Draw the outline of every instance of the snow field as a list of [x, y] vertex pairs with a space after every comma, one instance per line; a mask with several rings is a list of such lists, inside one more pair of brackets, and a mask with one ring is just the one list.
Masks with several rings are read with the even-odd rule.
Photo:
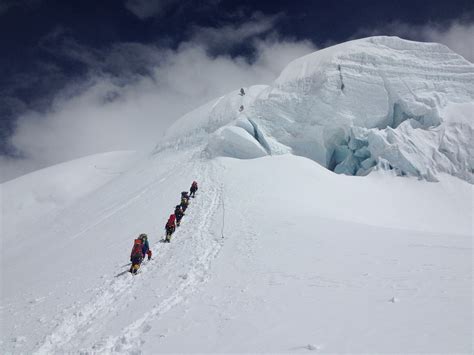
[[[212, 226], [213, 217], [217, 212], [221, 197], [221, 189], [218, 184], [213, 182], [210, 173], [198, 176], [201, 186], [196, 199], [192, 199], [191, 205], [186, 212], [185, 226], [181, 225], [173, 235], [171, 245], [164, 244], [155, 246], [157, 253], [170, 246], [171, 252], [157, 255], [163, 261], [151, 269], [152, 266], [148, 266], [142, 270], [141, 278], [146, 278], [150, 272], [155, 272], [150, 281], [160, 284], [164, 278], [169, 291], [163, 295], [158, 303], [154, 304], [148, 312], [121, 331], [120, 335], [110, 337], [101, 342], [97, 343], [92, 346], [94, 351], [117, 352], [125, 352], [138, 350], [144, 344], [143, 335], [153, 329], [151, 324], [172, 308], [184, 302], [207, 280], [210, 266], [220, 249], [222, 242], [218, 233], [217, 225]], [[183, 268], [183, 260], [187, 262]], [[166, 336], [166, 332], [159, 336]]]
[[[185, 115], [168, 131], [167, 140], [146, 156], [128, 152], [114, 152], [92, 156], [51, 167], [2, 184], [1, 325], [0, 353], [41, 353], [276, 352], [393, 352], [472, 353], [472, 277], [473, 199], [472, 178], [474, 66], [442, 45], [410, 42], [393, 37], [376, 37], [349, 42], [320, 51], [291, 62], [273, 85], [245, 88], [245, 97], [233, 91]], [[193, 179], [199, 182], [199, 190], [170, 244], [161, 243], [167, 218]], [[147, 232], [154, 255], [152, 261], [145, 261], [136, 277], [126, 273], [133, 238]]]
[[[243, 161], [222, 158], [225, 214], [224, 242], [206, 287], [186, 303], [163, 316], [159, 329], [177, 329], [153, 342], [159, 335], [153, 330], [145, 335], [144, 351], [183, 352], [305, 352], [309, 349], [325, 353], [340, 352], [469, 352], [471, 348], [471, 328], [472, 314], [465, 311], [470, 310], [472, 274], [471, 264], [472, 250], [470, 230], [461, 227], [454, 234], [447, 231], [452, 215], [444, 212], [457, 207], [460, 199], [468, 206], [470, 199], [461, 195], [471, 192], [469, 185], [449, 179], [439, 184], [429, 184], [411, 179], [375, 175], [370, 179], [339, 176], [326, 171], [308, 160], [291, 156], [284, 156]], [[430, 205], [418, 211], [416, 219], [403, 205], [431, 196]], [[392, 227], [385, 227], [373, 212], [375, 203], [380, 215], [396, 212]], [[356, 195], [365, 194], [365, 202], [344, 194], [344, 184]], [[457, 209], [461, 219], [468, 223], [472, 209]], [[459, 191], [455, 198], [444, 200], [443, 196], [451, 194], [452, 183]], [[424, 220], [428, 227], [415, 229], [415, 219]], [[327, 202], [337, 194], [339, 207]], [[351, 214], [365, 216], [366, 221], [350, 218]], [[443, 192], [435, 187], [441, 184], [448, 189]], [[390, 200], [385, 198], [383, 191], [394, 197]], [[423, 186], [433, 186], [433, 190], [424, 190]], [[372, 192], [366, 188], [377, 186]]]
[[[2, 352], [64, 353], [69, 352], [96, 353], [217, 352], [304, 352], [309, 350], [327, 352], [470, 352], [471, 345], [472, 295], [472, 186], [446, 175], [436, 184], [379, 172], [366, 177], [349, 177], [332, 173], [307, 159], [290, 155], [243, 160], [229, 158], [201, 159], [203, 146], [181, 153], [165, 150], [144, 160], [98, 190], [48, 217], [35, 226], [39, 240], [28, 238], [30, 245], [48, 245], [18, 264], [13, 263], [8, 253], [4, 278], [12, 287], [2, 292], [3, 319]], [[164, 233], [162, 229], [182, 190], [195, 178], [201, 186], [170, 244], [159, 243]], [[150, 262], [145, 261], [138, 275], [118, 274], [126, 270], [133, 238], [141, 232], [148, 232], [154, 256]]]
[[[100, 349], [109, 328], [112, 332], [130, 325], [135, 304], [144, 304], [137, 309], [144, 313], [145, 307], [154, 308], [156, 297], [162, 297], [163, 305], [157, 312], [161, 312], [166, 303], [172, 304], [173, 297], [179, 299], [185, 295], [157, 294], [153, 287], [148, 294], [149, 281], [128, 280], [127, 274], [115, 279], [116, 274], [126, 269], [133, 238], [141, 232], [148, 232], [151, 244], [163, 237], [165, 220], [179, 201], [180, 192], [188, 188], [194, 178], [201, 182], [201, 191], [206, 191], [207, 176], [202, 169], [196, 169], [199, 153], [192, 151], [182, 154], [164, 154], [146, 159], [99, 191], [79, 199], [75, 204], [43, 218], [43, 222], [35, 225], [36, 238], [27, 238], [31, 246], [35, 245], [37, 252], [28, 255], [28, 260], [18, 265], [8, 256], [4, 259], [4, 280], [13, 287], [3, 290], [2, 300], [7, 309], [2, 331], [6, 349], [16, 349], [10, 340], [14, 333], [28, 334], [25, 342], [19, 349], [26, 351], [38, 350], [42, 353], [73, 351], [80, 349]], [[176, 268], [186, 277], [187, 281], [172, 273], [171, 279], [183, 284], [181, 291], [192, 292], [192, 286], [196, 282], [196, 276], [209, 260], [203, 257], [206, 246], [179, 240], [180, 235], [197, 238], [190, 229], [186, 234], [185, 229], [192, 227], [191, 220], [198, 222], [193, 227], [205, 233], [206, 214], [212, 214], [215, 208], [212, 204], [220, 195], [218, 191], [209, 195], [210, 200], [203, 196], [208, 208], [198, 208], [201, 202], [198, 198], [194, 199], [171, 246], [160, 243], [153, 245], [154, 259], [148, 264], [144, 263], [142, 279], [158, 270], [157, 278], [161, 283], [166, 276], [166, 254], [167, 248], [181, 252], [171, 257], [172, 265], [180, 264], [189, 258], [196, 262], [186, 263], [186, 267]], [[136, 302], [137, 292], [152, 297]], [[13, 228], [8, 232], [27, 234], [31, 231]], [[18, 318], [27, 304], [30, 316]], [[132, 338], [128, 334], [129, 344], [120, 346], [134, 346]], [[16, 328], [6, 327], [14, 321]], [[170, 282], [168, 291], [175, 290]], [[30, 302], [28, 298], [34, 295], [34, 299]], [[209, 250], [209, 259], [214, 253]]]

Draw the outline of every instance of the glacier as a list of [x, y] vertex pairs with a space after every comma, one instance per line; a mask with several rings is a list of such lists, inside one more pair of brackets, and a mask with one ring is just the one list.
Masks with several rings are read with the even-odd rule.
[[[212, 156], [232, 156], [238, 158], [256, 158], [265, 154], [274, 155], [291, 153], [309, 158], [334, 172], [352, 175], [366, 175], [376, 169], [388, 169], [399, 175], [415, 176], [435, 182], [439, 173], [447, 173], [473, 183], [474, 78], [474, 65], [442, 44], [413, 42], [395, 37], [379, 36], [350, 41], [309, 54], [290, 63], [272, 85], [247, 88], [248, 96], [240, 97], [236, 91], [223, 96], [189, 113], [171, 127], [167, 136], [168, 143], [191, 136], [195, 141], [200, 139], [199, 132], [213, 133], [207, 151]], [[245, 107], [243, 112], [237, 111], [241, 103]]]

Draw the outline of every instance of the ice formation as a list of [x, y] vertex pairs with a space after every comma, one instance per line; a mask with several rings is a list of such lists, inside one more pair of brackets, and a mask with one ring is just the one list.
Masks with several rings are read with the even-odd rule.
[[[351, 41], [321, 50], [298, 59], [289, 64], [271, 86], [257, 86], [248, 89], [249, 95], [243, 97], [233, 92], [188, 114], [170, 129], [169, 138], [203, 132], [211, 135], [207, 151], [214, 155], [233, 156], [237, 158], [252, 158], [267, 154], [280, 154], [289, 153], [307, 157], [335, 172], [352, 175], [366, 175], [375, 168], [391, 169], [401, 175], [412, 175], [436, 182], [438, 173], [449, 173], [472, 183], [474, 167], [472, 155], [474, 122], [474, 65], [442, 44], [407, 41], [399, 38], [381, 36]], [[244, 105], [245, 109], [239, 113], [239, 105]]]

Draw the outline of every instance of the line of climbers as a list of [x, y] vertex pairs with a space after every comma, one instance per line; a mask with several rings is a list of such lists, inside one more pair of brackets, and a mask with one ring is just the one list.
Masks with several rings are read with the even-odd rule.
[[[243, 88], [241, 88], [239, 94], [241, 96], [245, 96], [245, 92]], [[239, 112], [242, 112], [244, 109], [244, 105], [241, 105], [239, 108]]]
[[[171, 214], [165, 227], [166, 235], [164, 241], [169, 243], [172, 235], [176, 229], [176, 226], [180, 226], [181, 219], [182, 219], [189, 204], [189, 199], [190, 197], [194, 198], [198, 188], [197, 182], [194, 180], [190, 188], [190, 193], [184, 190], [181, 194], [181, 200], [180, 204], [176, 206], [173, 214]], [[136, 274], [146, 255], [149, 261], [152, 256], [152, 252], [149, 246], [147, 234], [142, 233], [134, 242], [130, 258], [131, 264], [130, 273]]]

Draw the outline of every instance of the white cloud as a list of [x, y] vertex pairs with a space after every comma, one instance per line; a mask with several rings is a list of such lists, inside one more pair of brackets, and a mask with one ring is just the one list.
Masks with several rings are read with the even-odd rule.
[[423, 26], [422, 33], [423, 37], [428, 40], [445, 44], [454, 51], [460, 54], [470, 61], [474, 63], [474, 23], [467, 24], [461, 23], [456, 21], [450, 24], [446, 29], [439, 26]]
[[[314, 46], [307, 41], [284, 40], [275, 35], [262, 39], [251, 39], [252, 35], [268, 28], [270, 21], [260, 26], [253, 22], [234, 29], [239, 33], [244, 34], [255, 51], [254, 61], [250, 62], [244, 57], [233, 58], [227, 55], [213, 56], [209, 54], [209, 44], [200, 37], [182, 44], [176, 50], [166, 49], [155, 46], [130, 43], [117, 44], [104, 53], [82, 53], [75, 59], [94, 65], [88, 79], [72, 84], [56, 97], [49, 111], [45, 113], [30, 111], [18, 118], [16, 131], [11, 138], [11, 144], [27, 158], [22, 161], [2, 160], [3, 180], [37, 168], [95, 153], [115, 150], [151, 148], [158, 142], [167, 127], [183, 114], [212, 99], [239, 87], [272, 82], [289, 61], [315, 50]], [[68, 55], [75, 56], [78, 52], [74, 49]]]
[[474, 63], [474, 23], [458, 20], [454, 20], [447, 24], [429, 23], [422, 25], [413, 25], [397, 21], [388, 24], [382, 27], [374, 29], [362, 29], [356, 33], [355, 37], [375, 35], [395, 35], [406, 38], [421, 41], [442, 43], [468, 60]]
[[228, 49], [235, 45], [244, 43], [250, 39], [274, 31], [275, 25], [280, 16], [281, 15], [265, 16], [259, 13], [255, 13], [247, 22], [237, 25], [232, 24], [216, 28], [194, 26], [193, 31], [192, 42], [202, 44], [211, 49], [217, 48], [222, 50]]

